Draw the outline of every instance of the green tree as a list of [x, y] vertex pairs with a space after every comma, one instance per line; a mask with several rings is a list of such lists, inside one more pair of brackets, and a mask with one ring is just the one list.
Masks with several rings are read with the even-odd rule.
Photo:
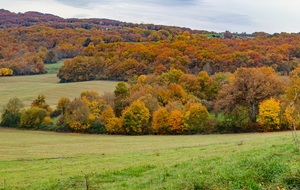
[[8, 103], [3, 107], [2, 114], [2, 120], [0, 124], [1, 126], [8, 127], [14, 127], [14, 128], [18, 127], [18, 126], [20, 122], [20, 111], [24, 106], [22, 102], [19, 98], [13, 97], [15, 98], [10, 99]]
[[181, 70], [174, 69], [166, 73], [161, 74], [161, 77], [163, 81], [167, 84], [178, 83], [179, 78], [184, 74]]
[[127, 84], [123, 82], [119, 82], [116, 87], [115, 92], [114, 90], [115, 98], [114, 102], [115, 104], [115, 113], [117, 117], [121, 116], [121, 113], [123, 109], [129, 105], [128, 98], [129, 94], [129, 90]]

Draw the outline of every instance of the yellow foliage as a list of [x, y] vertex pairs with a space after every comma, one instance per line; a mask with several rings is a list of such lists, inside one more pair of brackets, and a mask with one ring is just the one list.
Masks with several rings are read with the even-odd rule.
[[154, 112], [153, 117], [153, 129], [155, 133], [162, 134], [166, 134], [170, 133], [170, 129], [169, 120], [170, 115], [168, 111], [164, 108], [159, 108], [158, 110]]
[[174, 111], [172, 111], [169, 118], [169, 123], [171, 127], [172, 132], [178, 134], [182, 134], [184, 132], [185, 128], [184, 123], [184, 119], [183, 115], [180, 111], [176, 110]]
[[259, 124], [264, 127], [262, 128], [266, 131], [268, 131], [276, 129], [280, 129], [280, 102], [272, 98], [269, 99], [264, 101], [259, 104], [259, 115], [258, 113]]
[[52, 124], [52, 121], [50, 117], [48, 116], [43, 119], [43, 124]]
[[146, 81], [147, 77], [146, 75], [142, 75], [138, 77], [138, 83], [143, 84], [145, 84], [145, 79]]
[[109, 133], [114, 134], [122, 134], [123, 132], [123, 131], [122, 127], [120, 123], [120, 119], [115, 117], [114, 118], [110, 118], [107, 122], [107, 124], [105, 126], [106, 129]]
[[122, 123], [128, 134], [143, 134], [148, 126], [150, 116], [150, 112], [149, 110], [142, 101], [138, 100], [134, 102], [126, 109], [124, 111], [122, 114]]
[[13, 70], [6, 68], [1, 68], [0, 71], [0, 76], [8, 76], [13, 75]]
[[210, 115], [206, 108], [202, 104], [198, 103], [195, 103], [191, 105], [189, 110], [186, 113], [184, 117], [185, 121], [185, 124], [188, 128], [188, 130], [194, 131], [198, 133], [201, 132], [206, 132], [204, 124], [208, 121], [210, 120]]
[[71, 121], [68, 123], [70, 127], [71, 128], [77, 131], [88, 129], [91, 125], [92, 124], [85, 124], [79, 121]]
[[105, 110], [103, 112], [100, 117], [101, 122], [104, 122], [102, 123], [106, 124], [110, 121], [109, 120], [115, 117], [115, 115], [112, 108], [110, 107], [112, 106], [107, 106]]

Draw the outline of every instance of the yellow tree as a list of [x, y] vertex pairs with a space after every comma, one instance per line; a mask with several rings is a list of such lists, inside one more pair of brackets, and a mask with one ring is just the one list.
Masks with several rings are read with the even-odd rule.
[[171, 132], [170, 126], [169, 123], [169, 119], [170, 115], [168, 111], [163, 107], [161, 107], [156, 111], [154, 112], [153, 117], [153, 127], [154, 133], [161, 134], [170, 134]]
[[123, 128], [122, 127], [120, 119], [116, 117], [114, 117], [108, 120], [106, 126], [105, 124], [106, 131], [107, 131], [112, 134], [123, 134], [124, 132]]
[[112, 110], [111, 106], [108, 105], [104, 111], [102, 113], [100, 117], [101, 122], [105, 123], [103, 124], [108, 124], [111, 119], [115, 118], [115, 115], [113, 109]]
[[182, 134], [185, 130], [186, 129], [184, 125], [184, 117], [182, 113], [180, 111], [176, 110], [170, 113], [169, 122], [170, 127], [171, 125], [171, 131], [176, 134]]
[[185, 117], [184, 115], [185, 124], [189, 131], [193, 131], [193, 133], [197, 133], [206, 132], [208, 131], [205, 131], [205, 126], [206, 122], [210, 120], [210, 115], [207, 110], [202, 104], [198, 103], [191, 105], [190, 110], [186, 112]]
[[280, 129], [280, 102], [272, 98], [269, 99], [264, 101], [259, 104], [259, 112], [258, 117], [259, 123], [263, 128], [264, 131], [270, 131], [278, 129]]
[[150, 113], [149, 110], [142, 101], [138, 100], [134, 102], [126, 109], [125, 109], [122, 115], [122, 123], [125, 129], [128, 134], [140, 134], [147, 133], [148, 131], [148, 126], [150, 117]]

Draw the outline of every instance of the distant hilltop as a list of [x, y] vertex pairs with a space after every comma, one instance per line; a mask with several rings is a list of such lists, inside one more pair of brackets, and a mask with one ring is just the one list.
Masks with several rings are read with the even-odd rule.
[[10, 28], [15, 27], [42, 26], [46, 26], [56, 28], [79, 28], [90, 29], [109, 30], [129, 28], [139, 28], [151, 30], [155, 30], [157, 31], [163, 29], [170, 29], [178, 31], [188, 31], [191, 33], [205, 34], [209, 33], [211, 34], [216, 32], [202, 30], [193, 30], [189, 28], [175, 26], [171, 26], [150, 24], [139, 24], [135, 23], [123, 22], [115, 20], [101, 18], [101, 19], [97, 18], [81, 19], [75, 18], [71, 18], [65, 19], [55, 15], [36, 12], [31, 11], [23, 13], [15, 13], [4, 9], [0, 9], [0, 29]]

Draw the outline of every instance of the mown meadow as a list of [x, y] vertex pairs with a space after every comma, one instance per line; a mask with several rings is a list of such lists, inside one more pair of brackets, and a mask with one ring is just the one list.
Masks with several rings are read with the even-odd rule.
[[92, 81], [76, 83], [59, 83], [59, 80], [56, 75], [58, 68], [62, 65], [64, 60], [63, 60], [55, 64], [45, 64], [46, 71], [50, 74], [35, 75], [17, 76], [1, 77], [0, 80], [1, 85], [0, 94], [0, 107], [6, 104], [13, 97], [17, 97], [22, 100], [25, 106], [29, 107], [32, 102], [38, 95], [42, 94], [46, 96], [47, 102], [51, 107], [55, 108], [60, 97], [67, 97], [73, 99], [79, 96], [82, 91], [93, 90], [97, 91], [101, 94], [105, 92], [113, 92], [117, 83], [119, 82], [114, 81]]
[[60, 133], [36, 131], [29, 131], [0, 128], [0, 189], [140, 189], [266, 189], [300, 189], [300, 157], [294, 146], [291, 132], [261, 133], [218, 135], [162, 136], [121, 136]]

